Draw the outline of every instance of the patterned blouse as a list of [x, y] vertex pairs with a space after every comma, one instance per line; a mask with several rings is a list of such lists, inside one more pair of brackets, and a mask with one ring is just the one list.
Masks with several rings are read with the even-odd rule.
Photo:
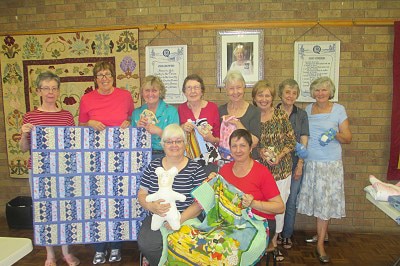
[[[284, 111], [275, 107], [273, 116], [270, 120], [265, 122], [261, 122], [261, 138], [259, 144], [259, 148], [274, 147], [274, 151], [278, 154], [286, 147], [290, 151], [294, 150], [296, 143], [295, 135], [288, 117], [285, 111]], [[264, 165], [270, 170], [276, 181], [285, 179], [291, 175], [292, 171], [292, 163], [291, 152], [288, 152], [281, 160], [279, 164], [275, 166], [271, 166], [264, 160], [260, 156], [260, 162]]]

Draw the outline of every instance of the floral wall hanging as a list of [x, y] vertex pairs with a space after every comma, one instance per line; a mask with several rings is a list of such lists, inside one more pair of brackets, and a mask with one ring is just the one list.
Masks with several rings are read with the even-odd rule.
[[124, 88], [130, 91], [136, 105], [139, 105], [139, 64], [138, 29], [127, 29], [100, 31], [86, 31], [66, 33], [20, 35], [9, 35], [0, 37], [1, 46], [0, 50], [1, 78], [3, 96], [7, 152], [10, 176], [15, 178], [28, 177], [28, 162], [29, 154], [21, 152], [18, 145], [23, 115], [27, 112], [36, 108], [41, 104], [40, 99], [36, 94], [36, 78], [41, 72], [49, 70], [60, 76], [61, 80], [61, 91], [58, 103], [60, 107], [69, 111], [73, 114], [77, 123], [80, 100], [83, 94], [95, 89], [94, 80], [92, 69], [97, 62], [104, 60], [113, 63], [116, 75], [115, 82], [116, 87]]

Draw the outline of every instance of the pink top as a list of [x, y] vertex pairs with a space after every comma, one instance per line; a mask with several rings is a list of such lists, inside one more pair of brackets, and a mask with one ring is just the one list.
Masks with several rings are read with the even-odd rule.
[[201, 109], [200, 114], [198, 118], [195, 118], [193, 113], [191, 109], [188, 107], [187, 102], [183, 103], [184, 104], [179, 105], [178, 110], [180, 120], [181, 124], [182, 124], [186, 123], [188, 119], [192, 119], [190, 120], [195, 121], [198, 119], [202, 118], [206, 118], [208, 123], [213, 127], [212, 132], [213, 132], [213, 136], [219, 138], [220, 136], [220, 119], [218, 107], [215, 103], [208, 101], [207, 105], [203, 108]]
[[122, 122], [126, 120], [130, 121], [131, 115], [134, 109], [134, 105], [132, 97], [129, 91], [119, 88], [115, 88], [111, 94], [105, 95], [99, 94], [97, 89], [86, 94], [82, 96], [80, 103], [79, 112], [79, 123], [86, 123], [90, 120], [94, 120], [102, 122], [106, 126], [120, 126]]

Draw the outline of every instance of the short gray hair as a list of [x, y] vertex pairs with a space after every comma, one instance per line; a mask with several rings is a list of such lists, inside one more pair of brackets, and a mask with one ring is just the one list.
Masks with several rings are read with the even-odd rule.
[[330, 78], [325, 76], [326, 77], [322, 77], [318, 78], [311, 83], [310, 88], [310, 93], [311, 97], [315, 99], [314, 94], [315, 90], [321, 88], [321, 87], [325, 87], [329, 89], [330, 93], [330, 95], [329, 99], [330, 99], [334, 98], [336, 87], [335, 89], [335, 85], [333, 82]]
[[61, 84], [60, 78], [59, 76], [55, 74], [50, 71], [46, 71], [39, 74], [36, 80], [36, 85], [37, 89], [40, 89], [43, 81], [47, 80], [51, 81], [52, 80], [56, 81], [57, 83], [58, 88], [60, 88], [60, 82]]
[[229, 70], [224, 80], [225, 89], [229, 84], [230, 84], [236, 81], [239, 81], [243, 83], [243, 87], [245, 87], [246, 83], [244, 78], [240, 71], [236, 70]]
[[187, 142], [186, 139], [186, 135], [180, 125], [176, 124], [170, 124], [164, 128], [161, 138], [161, 144], [164, 148], [164, 142], [169, 139], [174, 138], [180, 137], [184, 140], [185, 146]]

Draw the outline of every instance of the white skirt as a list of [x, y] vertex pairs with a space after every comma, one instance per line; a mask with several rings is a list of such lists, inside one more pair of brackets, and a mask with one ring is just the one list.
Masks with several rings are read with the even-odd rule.
[[344, 174], [342, 160], [337, 161], [330, 161], [326, 162], [314, 161], [306, 161], [304, 168], [304, 173], [301, 188], [297, 199], [298, 205], [297, 212], [303, 214], [310, 216], [314, 216], [323, 220], [328, 220], [332, 218], [340, 218], [345, 217], [345, 206], [344, 183]]

